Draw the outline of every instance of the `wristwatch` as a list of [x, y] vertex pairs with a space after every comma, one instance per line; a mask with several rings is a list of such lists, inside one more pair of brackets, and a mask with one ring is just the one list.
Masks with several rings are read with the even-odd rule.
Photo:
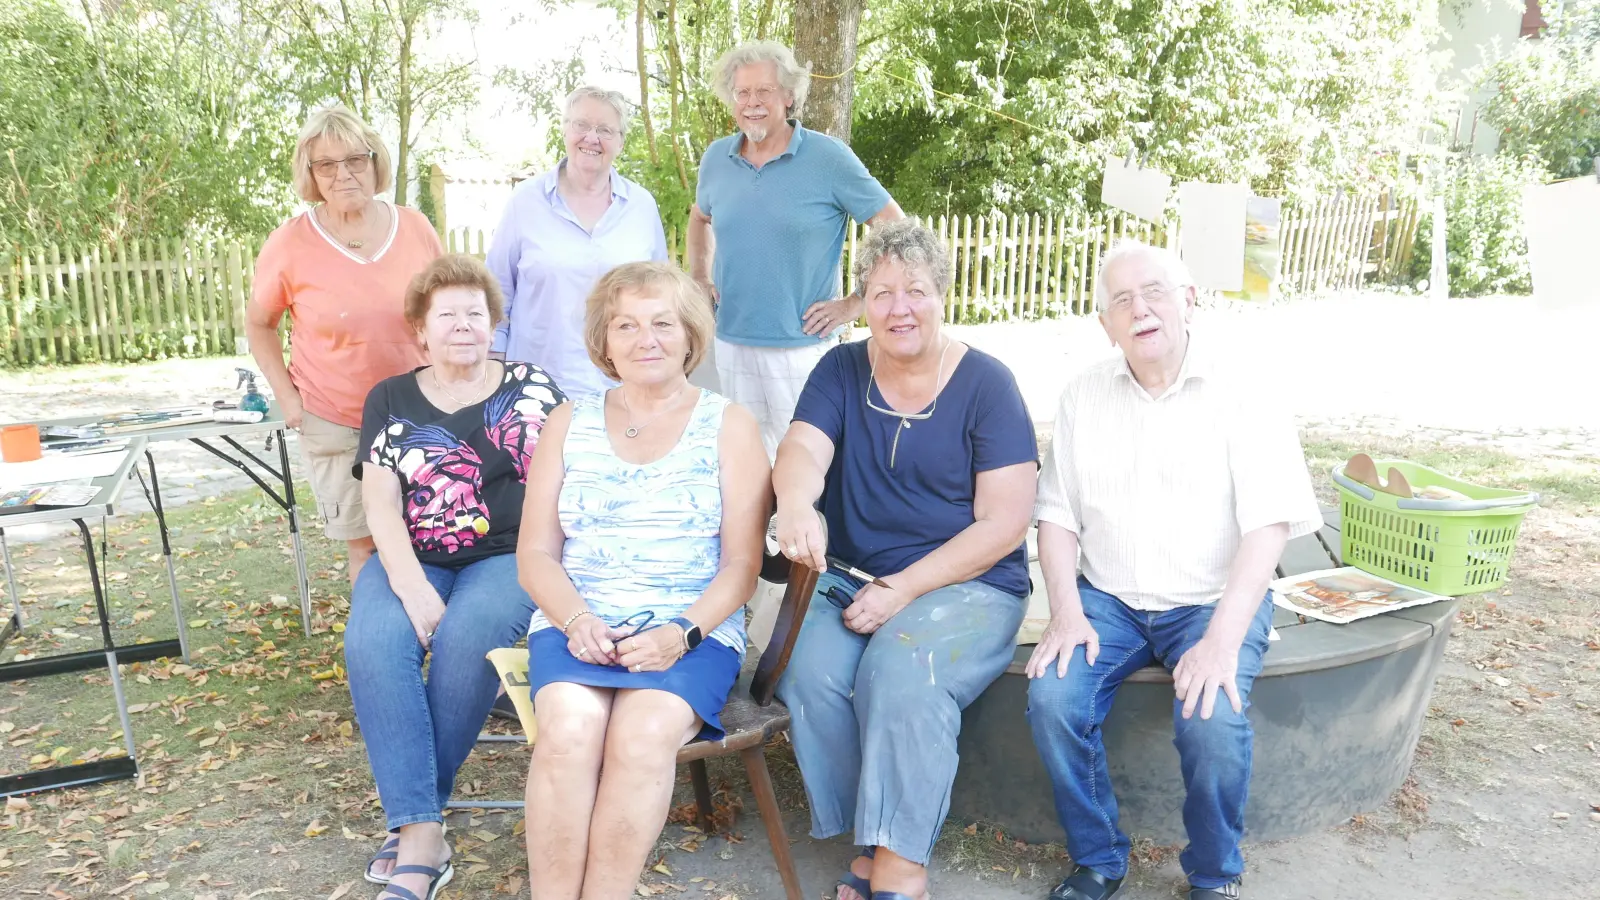
[[703, 636], [700, 627], [687, 618], [681, 616], [672, 620], [672, 624], [678, 625], [683, 632], [686, 646], [688, 651], [692, 651], [702, 642]]

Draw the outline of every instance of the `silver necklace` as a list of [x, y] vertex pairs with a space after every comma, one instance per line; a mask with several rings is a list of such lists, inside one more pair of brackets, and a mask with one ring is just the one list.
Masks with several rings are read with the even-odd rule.
[[622, 388], [618, 389], [619, 398], [628, 417], [628, 425], [624, 432], [625, 437], [632, 439], [636, 437], [641, 430], [654, 422], [671, 409], [672, 405], [688, 385], [686, 381], [669, 399], [662, 410], [643, 423], [634, 426], [631, 412], [625, 392]]
[[[868, 384], [865, 397], [868, 408], [874, 411], [900, 419], [900, 424], [896, 427], [891, 450], [890, 468], [894, 469], [897, 456], [898, 442], [902, 433], [910, 428], [913, 420], [928, 420], [936, 410], [947, 352], [953, 343], [953, 339], [946, 337], [944, 346], [941, 352], [936, 378], [934, 396], [930, 408], [925, 413], [903, 413], [890, 408], [879, 407], [871, 400], [871, 391], [875, 384], [876, 359], [869, 356], [871, 360]], [[881, 386], [879, 391], [882, 396]]]
[[[463, 401], [453, 395], [443, 384], [437, 373], [437, 367], [430, 369], [437, 388], [449, 399], [461, 407], [468, 406], [477, 401]], [[489, 366], [486, 361], [483, 374], [478, 381], [477, 387], [480, 391], [488, 378]]]

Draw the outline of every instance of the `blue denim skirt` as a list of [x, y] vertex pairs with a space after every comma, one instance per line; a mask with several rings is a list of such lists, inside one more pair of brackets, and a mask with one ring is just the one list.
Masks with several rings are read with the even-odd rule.
[[704, 723], [696, 739], [720, 741], [725, 734], [720, 722], [720, 714], [740, 673], [741, 658], [733, 649], [709, 636], [667, 670], [634, 673], [621, 666], [597, 665], [580, 660], [570, 653], [566, 636], [558, 628], [548, 627], [532, 633], [528, 638], [529, 660], [528, 676], [530, 695], [534, 697], [544, 685], [560, 682], [620, 690], [663, 690], [682, 698]]

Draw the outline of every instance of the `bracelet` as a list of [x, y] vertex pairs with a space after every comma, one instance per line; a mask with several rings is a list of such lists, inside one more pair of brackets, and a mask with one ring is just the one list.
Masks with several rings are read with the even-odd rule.
[[561, 626], [561, 630], [564, 634], [568, 634], [571, 626], [578, 619], [584, 616], [594, 616], [595, 614], [590, 610], [586, 608], [570, 616]]

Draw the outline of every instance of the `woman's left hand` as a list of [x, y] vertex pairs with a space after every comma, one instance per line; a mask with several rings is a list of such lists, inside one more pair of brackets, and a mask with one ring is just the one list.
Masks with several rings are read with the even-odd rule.
[[909, 604], [913, 598], [892, 587], [884, 588], [869, 582], [855, 594], [852, 604], [840, 613], [847, 628], [861, 634], [872, 634]]
[[683, 654], [683, 634], [676, 625], [666, 625], [630, 635], [628, 629], [613, 629], [611, 635], [615, 644], [618, 664], [632, 672], [663, 671], [671, 667]]

